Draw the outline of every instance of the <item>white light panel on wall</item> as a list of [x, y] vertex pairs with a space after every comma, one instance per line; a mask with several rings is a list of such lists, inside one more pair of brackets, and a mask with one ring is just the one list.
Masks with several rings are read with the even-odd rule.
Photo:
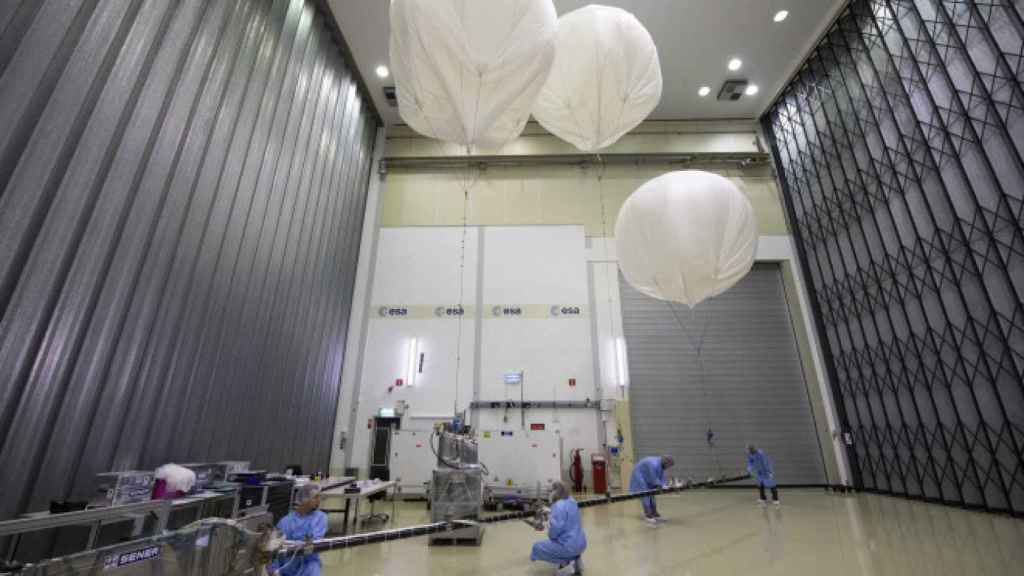
[[409, 341], [406, 380], [408, 386], [413, 386], [415, 382], [415, 377], [417, 370], [417, 339], [412, 337]]
[[626, 360], [626, 355], [625, 342], [623, 337], [619, 337], [615, 339], [616, 356], [616, 360], [618, 371], [618, 384], [624, 387], [628, 385], [628, 380], [627, 376], [628, 372]]

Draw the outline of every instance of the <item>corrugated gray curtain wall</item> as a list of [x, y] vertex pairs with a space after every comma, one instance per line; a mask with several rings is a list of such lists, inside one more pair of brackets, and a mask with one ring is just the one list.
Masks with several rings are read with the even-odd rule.
[[[778, 263], [759, 263], [732, 289], [689, 310], [686, 306], [657, 300], [637, 292], [620, 276], [624, 333], [628, 352], [631, 417], [636, 457], [669, 454], [677, 460], [671, 475], [701, 479], [720, 474], [731, 474], [745, 470], [745, 445], [751, 441], [764, 449], [774, 462], [778, 481], [787, 484], [825, 484], [824, 466]], [[713, 433], [713, 450], [707, 440], [709, 428]]]
[[376, 122], [320, 13], [307, 0], [7, 0], [0, 3], [0, 471], [0, 520], [29, 509], [45, 508], [49, 499], [87, 494], [97, 472], [138, 467], [150, 468], [168, 461], [249, 459], [259, 466], [277, 468], [295, 462], [310, 469], [327, 468]]

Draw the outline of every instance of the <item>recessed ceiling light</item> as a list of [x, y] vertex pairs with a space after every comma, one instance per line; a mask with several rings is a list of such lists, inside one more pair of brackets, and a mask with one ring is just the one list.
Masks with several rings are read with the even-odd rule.
[[745, 94], [749, 96], [753, 96], [757, 94], [759, 92], [759, 88], [757, 85], [751, 84], [752, 85], [748, 85], [745, 91]]
[[781, 10], [775, 14], [773, 19], [775, 23], [780, 23], [787, 19], [789, 14], [788, 10]]
[[375, 71], [376, 75], [380, 78], [387, 78], [389, 75], [389, 69], [383, 65], [378, 65]]
[[711, 90], [712, 89], [708, 86], [703, 86], [699, 89], [698, 93], [700, 97], [705, 97], [710, 94]]
[[729, 61], [728, 66], [729, 71], [735, 71], [739, 70], [742, 66], [742, 61], [738, 58], [734, 58]]

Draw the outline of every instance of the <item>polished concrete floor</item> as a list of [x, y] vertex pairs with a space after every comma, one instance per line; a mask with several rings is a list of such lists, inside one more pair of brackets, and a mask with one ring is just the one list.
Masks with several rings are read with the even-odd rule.
[[[590, 545], [584, 556], [587, 575], [804, 575], [981, 575], [1024, 574], [1024, 520], [872, 495], [840, 496], [817, 491], [784, 491], [782, 509], [757, 507], [752, 490], [718, 490], [686, 493], [659, 498], [659, 511], [670, 521], [656, 528], [642, 522], [636, 501], [584, 509], [582, 518]], [[551, 574], [548, 565], [529, 563], [529, 547], [539, 535], [521, 522], [515, 521], [489, 525], [481, 547], [429, 547], [425, 538], [415, 538], [322, 554], [323, 574], [396, 575], [426, 574], [452, 576], [488, 574]], [[412, 525], [428, 519], [423, 502], [400, 503], [394, 525]]]

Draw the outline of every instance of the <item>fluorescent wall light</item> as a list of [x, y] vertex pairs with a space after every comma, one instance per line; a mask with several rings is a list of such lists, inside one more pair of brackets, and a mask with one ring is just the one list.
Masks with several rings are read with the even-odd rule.
[[615, 339], [616, 356], [616, 360], [618, 372], [618, 384], [623, 387], [628, 385], [628, 369], [626, 357], [626, 351], [624, 338], [619, 337]]
[[412, 337], [409, 341], [408, 350], [408, 356], [406, 381], [409, 386], [413, 386], [415, 382], [415, 377], [417, 370], [418, 353], [417, 352], [417, 339]]

